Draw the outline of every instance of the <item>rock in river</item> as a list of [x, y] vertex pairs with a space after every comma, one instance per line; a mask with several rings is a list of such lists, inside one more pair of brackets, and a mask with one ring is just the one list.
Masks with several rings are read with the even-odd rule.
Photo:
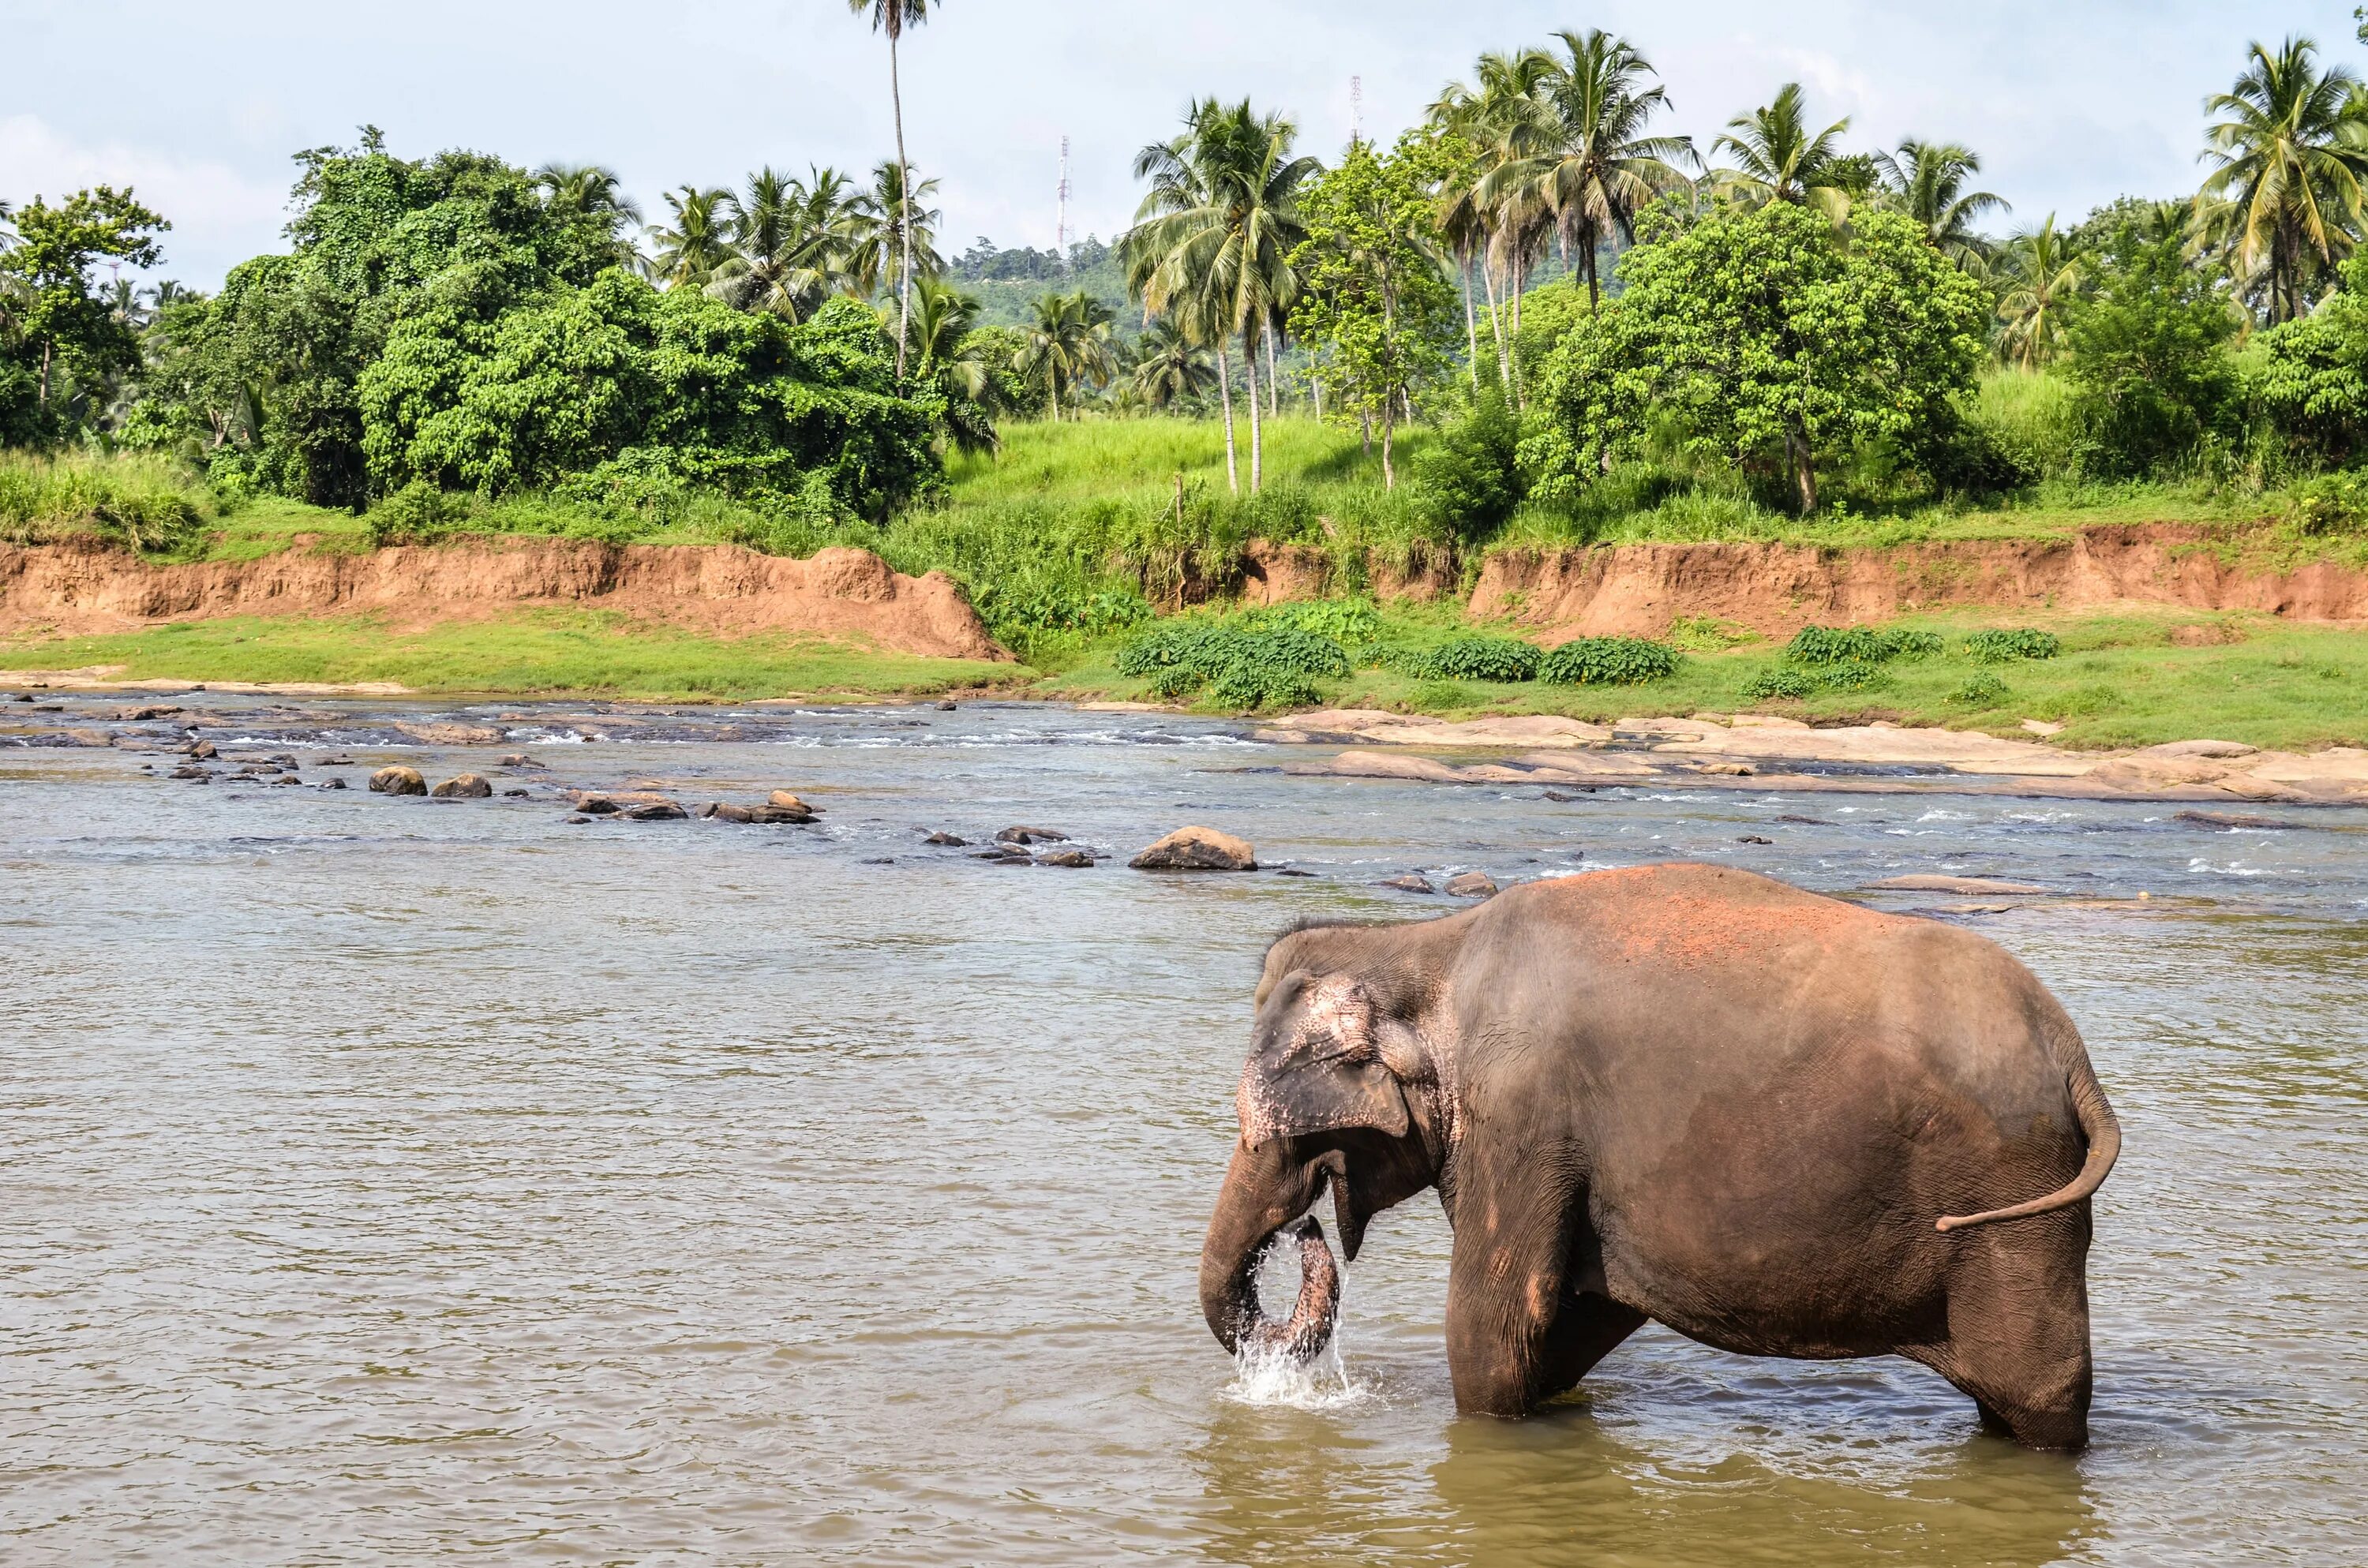
[[429, 793], [436, 798], [461, 798], [477, 799], [489, 798], [493, 792], [491, 783], [482, 776], [472, 773], [463, 773], [437, 784]]
[[381, 768], [371, 775], [368, 787], [370, 791], [393, 795], [424, 796], [427, 793], [427, 785], [419, 771], [409, 767], [397, 765]]
[[1453, 896], [1484, 900], [1494, 896], [1499, 890], [1497, 884], [1486, 873], [1475, 870], [1460, 874], [1449, 880], [1445, 885], [1445, 892]]
[[1173, 832], [1141, 852], [1128, 863], [1135, 869], [1250, 871], [1258, 869], [1254, 846], [1243, 839], [1206, 826], [1188, 825]]
[[1378, 885], [1401, 891], [1423, 894], [1432, 894], [1437, 891], [1427, 879], [1417, 874], [1408, 874], [1384, 880]]
[[1062, 847], [1042, 852], [1035, 856], [1035, 863], [1043, 866], [1074, 869], [1090, 869], [1094, 863], [1094, 857], [1088, 850], [1073, 847]]
[[630, 821], [659, 821], [687, 820], [689, 813], [679, 805], [669, 801], [637, 805], [628, 808], [621, 814]]
[[1042, 826], [1014, 825], [1001, 830], [995, 835], [997, 842], [1022, 845], [1042, 842], [1066, 842], [1069, 836], [1064, 833]]
[[1947, 892], [1973, 896], [2029, 896], [2047, 894], [2051, 890], [2036, 885], [1987, 879], [1933, 874], [1917, 874], [1889, 878], [1864, 884], [1870, 890]]

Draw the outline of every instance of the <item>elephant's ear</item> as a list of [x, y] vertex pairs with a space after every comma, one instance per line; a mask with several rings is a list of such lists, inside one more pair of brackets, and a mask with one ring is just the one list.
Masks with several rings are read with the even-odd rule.
[[1405, 1135], [1410, 1124], [1402, 1086], [1381, 1058], [1372, 1000], [1352, 978], [1339, 975], [1318, 977], [1298, 972], [1284, 977], [1271, 1001], [1276, 1016], [1263, 1027], [1236, 1093], [1243, 1144], [1254, 1150], [1274, 1136], [1294, 1138], [1347, 1128], [1372, 1128], [1394, 1137]]

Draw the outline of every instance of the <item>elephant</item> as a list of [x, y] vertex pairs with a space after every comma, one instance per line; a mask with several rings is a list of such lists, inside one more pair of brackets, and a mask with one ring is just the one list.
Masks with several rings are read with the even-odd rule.
[[[2070, 1017], [2037, 979], [1993, 942], [1952, 924], [1870, 909], [1728, 867], [1667, 863], [1520, 884], [1474, 909], [1423, 922], [1303, 922], [1271, 943], [1257, 990], [1251, 1049], [1235, 1097], [1238, 1133], [1203, 1246], [1198, 1290], [1218, 1342], [1310, 1357], [1328, 1337], [1338, 1289], [1312, 1207], [1327, 1187], [1346, 1258], [1356, 1259], [1370, 1217], [1434, 1186], [1452, 1231], [1445, 1337], [1455, 1403], [1462, 1413], [1519, 1417], [1564, 1392], [1647, 1320], [1725, 1351], [1801, 1359], [1900, 1354], [1933, 1369], [1974, 1401], [1984, 1426], [2032, 1449], [2084, 1447], [2092, 1382], [2086, 1271], [2093, 1195], [2119, 1155], [2120, 1128]], [[1263, 1251], [1285, 1231], [1322, 1255], [1288, 1326], [1264, 1314], [1254, 1284]]]

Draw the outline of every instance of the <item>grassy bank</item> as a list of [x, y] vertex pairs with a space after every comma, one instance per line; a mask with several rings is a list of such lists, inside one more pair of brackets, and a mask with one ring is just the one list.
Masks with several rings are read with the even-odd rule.
[[718, 638], [608, 612], [535, 610], [481, 620], [448, 622], [415, 631], [395, 629], [378, 617], [230, 619], [162, 625], [111, 636], [0, 639], [0, 668], [108, 668], [109, 678], [349, 684], [389, 681], [418, 691], [594, 695], [660, 700], [923, 694], [1027, 680], [1033, 673], [1002, 663], [916, 657], [848, 641], [778, 635]]

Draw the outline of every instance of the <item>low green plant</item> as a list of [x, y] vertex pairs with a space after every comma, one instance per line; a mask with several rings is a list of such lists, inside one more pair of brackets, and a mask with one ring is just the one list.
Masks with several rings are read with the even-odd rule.
[[469, 494], [448, 492], [424, 481], [415, 481], [372, 506], [366, 519], [369, 539], [373, 548], [436, 543], [467, 528], [472, 517], [472, 498]]
[[1991, 665], [2055, 658], [2061, 651], [2061, 640], [2053, 633], [2032, 629], [1992, 629], [1972, 632], [1964, 641], [1964, 655], [1975, 664]]
[[2343, 470], [2293, 486], [2287, 501], [2286, 519], [2293, 531], [2308, 538], [2321, 538], [2356, 533], [2368, 524], [2368, 472]]
[[100, 538], [144, 551], [172, 551], [192, 544], [219, 508], [200, 480], [184, 465], [158, 457], [71, 454], [53, 457], [7, 451], [0, 454], [0, 538], [19, 544], [43, 543], [77, 534]]
[[1800, 665], [1823, 666], [1849, 664], [1879, 665], [1896, 658], [1919, 658], [1942, 652], [1945, 641], [1935, 633], [1896, 628], [1834, 628], [1814, 625], [1804, 628], [1786, 646], [1785, 660]]
[[1806, 699], [1823, 689], [1822, 680], [1800, 669], [1778, 665], [1764, 670], [1753, 677], [1744, 687], [1745, 699], [1755, 701], [1777, 699]]
[[1445, 680], [1520, 683], [1537, 678], [1541, 656], [1535, 645], [1515, 639], [1481, 635], [1456, 636], [1432, 647], [1403, 650], [1389, 657], [1388, 666], [1419, 680]]
[[1993, 673], [1983, 671], [1976, 674], [1965, 682], [1949, 692], [1945, 699], [1951, 704], [1975, 709], [1988, 709], [2002, 705], [2009, 696], [2009, 690], [2005, 682]]
[[1380, 634], [1382, 622], [1378, 608], [1370, 601], [1356, 599], [1328, 599], [1296, 602], [1257, 613], [1267, 624], [1288, 627], [1317, 636], [1329, 638], [1348, 647], [1372, 643]]
[[1817, 677], [1819, 685], [1826, 690], [1855, 692], [1879, 689], [1896, 684], [1893, 676], [1881, 664], [1861, 661], [1850, 661], [1823, 667]]
[[1121, 676], [1146, 680], [1154, 696], [1178, 701], [1205, 691], [1211, 700], [1224, 707], [1246, 710], [1299, 705], [1318, 699], [1315, 678], [1345, 676], [1351, 672], [1346, 653], [1337, 642], [1287, 626], [1230, 625], [1218, 620], [1191, 618], [1164, 621], [1135, 636], [1119, 653], [1115, 665]]
[[1661, 642], [1628, 637], [1591, 637], [1569, 640], [1548, 653], [1540, 664], [1539, 679], [1556, 685], [1637, 685], [1668, 678], [1676, 674], [1681, 662], [1675, 651]]
[[1760, 640], [1758, 633], [1738, 623], [1712, 616], [1677, 617], [1671, 621], [1668, 642], [1679, 650], [1695, 653], [1716, 653]]

